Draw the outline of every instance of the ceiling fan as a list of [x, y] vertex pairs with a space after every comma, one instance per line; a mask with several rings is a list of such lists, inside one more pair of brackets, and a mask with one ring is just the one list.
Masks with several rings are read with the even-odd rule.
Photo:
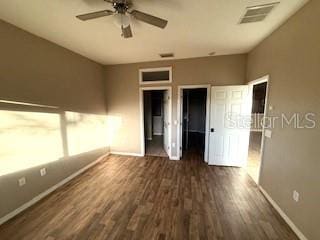
[[112, 4], [114, 10], [105, 10], [94, 12], [89, 13], [76, 16], [79, 20], [85, 21], [102, 17], [114, 15], [116, 19], [117, 24], [121, 27], [122, 33], [122, 37], [126, 38], [130, 38], [133, 36], [130, 24], [130, 20], [129, 15], [130, 15], [139, 20], [152, 25], [163, 29], [167, 26], [168, 21], [151, 15], [137, 10], [131, 10], [133, 4], [132, 4], [131, 0], [103, 0]]

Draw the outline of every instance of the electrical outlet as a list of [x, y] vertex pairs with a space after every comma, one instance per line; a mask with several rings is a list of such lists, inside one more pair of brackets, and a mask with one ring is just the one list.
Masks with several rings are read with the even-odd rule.
[[265, 133], [265, 137], [270, 138], [272, 137], [272, 131], [268, 129], [266, 129], [264, 135]]
[[18, 181], [19, 186], [21, 187], [25, 185], [26, 183], [26, 179], [24, 176], [22, 179], [21, 177]]
[[46, 168], [42, 168], [41, 170], [40, 168], [40, 174], [41, 176], [45, 176], [46, 174]]
[[299, 200], [299, 191], [298, 193], [295, 189], [293, 192], [293, 200], [296, 202], [300, 201]]

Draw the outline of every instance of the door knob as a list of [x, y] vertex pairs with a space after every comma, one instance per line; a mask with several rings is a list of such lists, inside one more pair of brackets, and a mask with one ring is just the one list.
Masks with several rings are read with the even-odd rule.
[[215, 130], [216, 129], [212, 128], [211, 127], [210, 132], [215, 132]]

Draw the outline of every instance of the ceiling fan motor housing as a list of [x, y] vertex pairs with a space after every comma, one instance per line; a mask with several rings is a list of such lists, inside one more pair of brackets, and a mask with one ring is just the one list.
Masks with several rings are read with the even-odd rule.
[[117, 13], [124, 14], [126, 13], [130, 6], [128, 3], [118, 3], [114, 2], [113, 5], [113, 6]]

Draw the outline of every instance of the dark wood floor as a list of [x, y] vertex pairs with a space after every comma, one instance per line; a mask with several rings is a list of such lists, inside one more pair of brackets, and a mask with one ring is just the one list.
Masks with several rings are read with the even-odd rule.
[[259, 191], [256, 185], [244, 171], [238, 168], [209, 167], [194, 155], [186, 157], [186, 161], [170, 161], [165, 158], [155, 157], [126, 157], [113, 155], [108, 157], [100, 163], [55, 192], [20, 215], [0, 227], [0, 239], [19, 240], [23, 239], [42, 240], [71, 239], [129, 239], [146, 240], [157, 239], [161, 240], [168, 239], [194, 240], [199, 239], [223, 239], [230, 240], [241, 239], [245, 240], [260, 239], [298, 240], [297, 238], [277, 213], [268, 203]]

